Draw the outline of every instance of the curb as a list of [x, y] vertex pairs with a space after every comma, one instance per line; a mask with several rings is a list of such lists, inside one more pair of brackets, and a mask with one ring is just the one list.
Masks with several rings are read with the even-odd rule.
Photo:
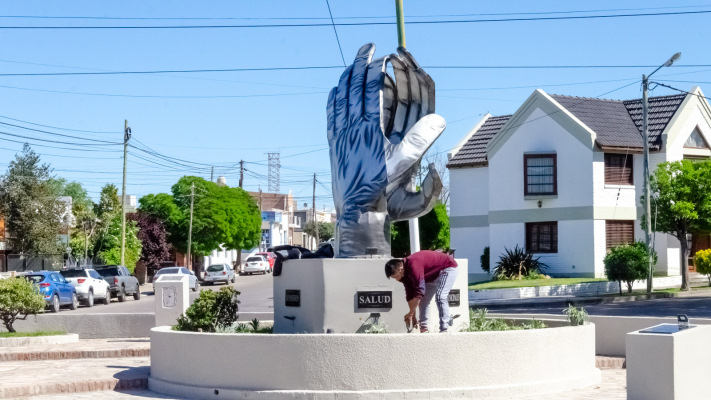
[[31, 386], [4, 387], [0, 388], [0, 398], [9, 398], [25, 396], [87, 392], [148, 389], [148, 376], [140, 376], [142, 377], [118, 378], [75, 382], [53, 383], [38, 384]]
[[59, 360], [66, 359], [104, 358], [150, 357], [150, 348], [143, 348], [141, 349], [125, 349], [103, 350], [64, 350], [48, 351], [44, 350], [20, 352], [0, 352], [0, 362], [15, 361]]
[[544, 306], [553, 307], [566, 307], [570, 305], [576, 306], [606, 304], [622, 303], [651, 300], [663, 298], [669, 298], [680, 297], [675, 293], [654, 293], [632, 296], [586, 297], [562, 297], [558, 298], [546, 297], [538, 297], [522, 299], [513, 299], [475, 302], [477, 301], [469, 301], [470, 308], [478, 308], [485, 307], [490, 310], [511, 308]]
[[79, 335], [71, 333], [70, 334], [39, 336], [28, 336], [12, 337], [0, 338], [0, 347], [20, 347], [38, 345], [50, 345], [70, 343], [75, 343], [79, 342]]

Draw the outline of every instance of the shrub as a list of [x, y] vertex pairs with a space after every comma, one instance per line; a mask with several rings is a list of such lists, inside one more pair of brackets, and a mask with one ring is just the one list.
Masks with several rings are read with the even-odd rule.
[[711, 249], [699, 250], [695, 255], [694, 263], [698, 273], [706, 275], [709, 281], [709, 285], [711, 286]]
[[0, 316], [6, 329], [10, 332], [16, 332], [13, 325], [16, 320], [24, 320], [29, 315], [35, 314], [44, 309], [46, 303], [42, 294], [40, 294], [38, 288], [29, 281], [23, 278], [8, 278], [4, 279], [0, 279]]
[[181, 331], [191, 331], [212, 332], [223, 331], [231, 327], [238, 317], [237, 313], [239, 301], [237, 297], [240, 293], [230, 286], [221, 288], [218, 292], [207, 290], [202, 290], [193, 304], [186, 310], [185, 314], [180, 316], [176, 325], [173, 329]]
[[365, 330], [364, 333], [369, 334], [380, 334], [389, 333], [389, 329], [387, 325], [384, 323], [375, 323]]
[[481, 268], [487, 273], [491, 272], [490, 271], [490, 250], [489, 246], [488, 246], [484, 248], [483, 253], [480, 257]]
[[494, 273], [495, 279], [520, 279], [524, 276], [529, 275], [532, 271], [540, 272], [548, 266], [538, 260], [540, 258], [533, 258], [533, 254], [527, 253], [522, 249], [517, 244], [513, 250], [505, 249], [505, 253], [501, 255], [497, 263]]
[[566, 316], [571, 325], [574, 326], [583, 325], [589, 323], [589, 316], [587, 312], [582, 307], [578, 309], [572, 305], [568, 305], [570, 306], [562, 311]]
[[508, 325], [503, 319], [487, 318], [488, 309], [477, 309], [475, 310], [470, 310], [470, 323], [468, 327], [463, 330], [463, 332], [492, 331], [522, 330], [531, 329], [541, 329], [547, 326], [541, 321], [533, 319], [529, 322], [525, 322], [520, 325]]
[[[603, 260], [605, 267], [605, 274], [609, 280], [619, 282], [620, 288], [620, 294], [622, 294], [622, 282], [627, 283], [628, 293], [632, 293], [632, 286], [635, 280], [646, 280], [648, 272], [648, 254], [646, 246], [643, 242], [637, 242], [631, 245], [624, 245], [612, 247]], [[657, 257], [655, 252], [652, 263], [656, 264]]]

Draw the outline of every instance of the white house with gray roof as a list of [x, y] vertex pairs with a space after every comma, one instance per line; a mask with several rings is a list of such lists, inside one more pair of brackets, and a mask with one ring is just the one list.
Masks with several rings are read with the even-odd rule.
[[[610, 246], [645, 239], [640, 225], [642, 184], [642, 111], [640, 99], [624, 101], [551, 95], [537, 89], [513, 115], [499, 116], [486, 115], [449, 155], [451, 199], [450, 213], [451, 247], [457, 249], [457, 256], [469, 259], [470, 280], [477, 281], [489, 278], [480, 267], [480, 257], [485, 247], [489, 246], [492, 270], [501, 253], [517, 245], [536, 255], [550, 267], [546, 272], [555, 276], [604, 277], [603, 259]], [[653, 172], [659, 162], [711, 157], [711, 108], [698, 87], [686, 94], [649, 98], [650, 167]], [[678, 240], [670, 235], [656, 233], [653, 243], [658, 254], [657, 275], [676, 275], [680, 274], [680, 252]], [[711, 237], [705, 235], [693, 238], [692, 255], [698, 248], [711, 248]]]

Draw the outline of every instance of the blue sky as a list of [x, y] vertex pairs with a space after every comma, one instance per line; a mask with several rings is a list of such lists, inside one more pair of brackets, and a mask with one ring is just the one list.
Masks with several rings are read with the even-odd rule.
[[[318, 173], [317, 207], [332, 207], [325, 125], [325, 103], [329, 89], [337, 83], [342, 68], [308, 70], [76, 76], [1, 76], [16, 73], [219, 69], [322, 66], [343, 66], [333, 26], [242, 29], [118, 29], [114, 30], [0, 29], [0, 122], [62, 134], [116, 142], [121, 141], [124, 119], [128, 120], [135, 139], [172, 159], [186, 160], [182, 166], [131, 150], [146, 160], [129, 155], [128, 194], [142, 195], [166, 191], [184, 173], [210, 178], [209, 164], [216, 167], [215, 175], [226, 175], [229, 185], [237, 185], [239, 160], [246, 160], [245, 189], [267, 189], [266, 152], [281, 152], [281, 192], [294, 191], [300, 206], [311, 202], [312, 174]], [[448, 120], [448, 128], [434, 147], [442, 153], [454, 146], [487, 111], [495, 115], [512, 113], [538, 87], [550, 93], [593, 97], [629, 85], [602, 97], [618, 99], [641, 98], [639, 79], [678, 51], [684, 54], [675, 66], [659, 71], [655, 78], [685, 90], [711, 82], [709, 14], [694, 14], [611, 18], [406, 25], [407, 47], [437, 83], [437, 112]], [[326, 0], [292, 1], [132, 1], [110, 2], [82, 1], [0, 1], [0, 26], [119, 26], [309, 24], [330, 22]], [[617, 1], [516, 1], [498, 2], [405, 0], [406, 21], [521, 18], [710, 11], [711, 2]], [[121, 184], [121, 147], [113, 145], [72, 150], [47, 140], [78, 142], [74, 139], [0, 124], [0, 171], [22, 145], [7, 140], [25, 140], [9, 134], [33, 137], [35, 148], [55, 169], [56, 175], [83, 183], [95, 199], [103, 183]], [[358, 48], [367, 41], [377, 44], [376, 57], [395, 51], [397, 44], [395, 25], [337, 26], [338, 35], [346, 62], [350, 63]], [[336, 23], [394, 22], [394, 1], [330, 1]], [[552, 66], [557, 65], [595, 65], [638, 66], [633, 68], [454, 69], [440, 66]], [[8, 16], [165, 18], [154, 20], [12, 18]], [[660, 87], [652, 95], [676, 93]], [[28, 123], [75, 130], [58, 130]]]

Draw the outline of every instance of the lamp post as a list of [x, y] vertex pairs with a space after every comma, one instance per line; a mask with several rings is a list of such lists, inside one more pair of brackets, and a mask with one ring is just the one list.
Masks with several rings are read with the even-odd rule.
[[668, 67], [681, 57], [681, 53], [675, 53], [671, 58], [648, 75], [642, 75], [643, 99], [642, 98], [643, 115], [643, 172], [644, 184], [643, 193], [645, 201], [644, 208], [646, 222], [645, 227], [645, 240], [648, 253], [648, 265], [647, 292], [651, 294], [653, 287], [653, 274], [651, 234], [651, 214], [650, 183], [649, 160], [648, 123], [648, 94], [649, 78], [655, 73], [663, 67]]

